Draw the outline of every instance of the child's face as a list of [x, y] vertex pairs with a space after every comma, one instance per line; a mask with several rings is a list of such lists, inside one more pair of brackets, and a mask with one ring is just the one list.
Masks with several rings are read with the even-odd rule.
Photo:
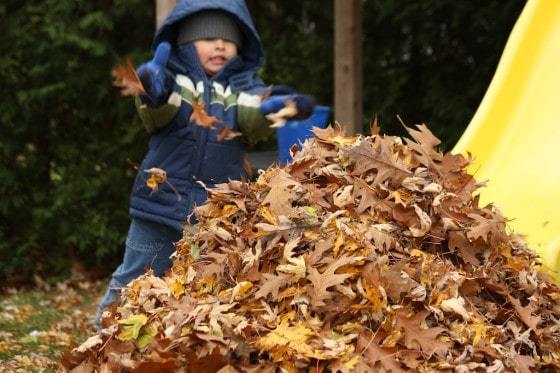
[[196, 49], [199, 60], [203, 68], [207, 75], [212, 76], [222, 69], [229, 60], [237, 55], [237, 46], [235, 43], [221, 39], [200, 39], [193, 42]]

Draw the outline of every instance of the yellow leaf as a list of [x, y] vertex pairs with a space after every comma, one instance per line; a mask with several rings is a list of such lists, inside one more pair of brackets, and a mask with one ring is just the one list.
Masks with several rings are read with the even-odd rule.
[[222, 211], [222, 216], [227, 217], [228, 217], [236, 213], [240, 209], [235, 205], [231, 204], [227, 204], [223, 206]]
[[237, 299], [241, 299], [245, 297], [249, 291], [253, 286], [252, 282], [246, 281], [242, 281], [234, 287], [221, 291], [217, 296], [222, 299], [230, 297], [230, 303]]
[[122, 341], [133, 340], [137, 339], [141, 328], [146, 324], [148, 320], [147, 316], [143, 314], [138, 314], [140, 315], [135, 315], [123, 320], [119, 320], [118, 323], [122, 325], [122, 331], [118, 334], [117, 338]]
[[375, 313], [379, 312], [385, 308], [387, 304], [387, 298], [384, 289], [380, 286], [370, 286], [367, 282], [363, 282], [365, 293], [365, 298], [371, 302], [373, 312]]
[[216, 279], [214, 275], [209, 275], [211, 276], [206, 276], [202, 279], [194, 284], [194, 287], [197, 292], [206, 293], [211, 293], [216, 285]]
[[157, 334], [158, 330], [156, 326], [152, 323], [141, 328], [139, 336], [136, 342], [136, 346], [140, 349], [141, 349], [147, 346], [153, 339]]
[[338, 234], [337, 238], [333, 247], [333, 252], [336, 256], [337, 255], [340, 249], [340, 248], [344, 243], [344, 235], [342, 231], [340, 230]]
[[263, 351], [273, 351], [278, 348], [287, 347], [292, 350], [305, 356], [312, 355], [313, 353], [311, 347], [307, 344], [308, 338], [314, 334], [313, 330], [302, 323], [298, 322], [294, 325], [290, 327], [288, 319], [283, 319], [276, 329], [265, 336], [258, 339], [257, 346]]
[[276, 269], [279, 272], [281, 272], [294, 275], [296, 279], [297, 278], [304, 278], [306, 274], [306, 267], [304, 258], [301, 255], [300, 257], [290, 258], [289, 259], [290, 264], [286, 264], [278, 265]]
[[262, 206], [261, 204], [258, 209], [259, 214], [264, 218], [267, 223], [274, 225], [278, 225], [278, 222], [276, 218], [275, 217], [266, 206]]
[[479, 319], [476, 319], [473, 324], [469, 326], [469, 330], [474, 333], [473, 342], [473, 346], [476, 347], [480, 341], [481, 340], [485, 338], [486, 338], [487, 329], [486, 324], [483, 320]]
[[355, 367], [361, 360], [361, 356], [359, 355], [354, 355], [351, 359], [345, 362], [344, 363], [344, 364], [347, 368], [351, 370], [355, 368]]
[[240, 297], [240, 298], [244, 297], [253, 286], [252, 282], [247, 281], [243, 281], [239, 283], [233, 288], [232, 297], [233, 298]]
[[184, 288], [185, 282], [185, 278], [184, 276], [176, 275], [171, 276], [173, 277], [166, 278], [166, 281], [170, 290], [171, 290], [175, 298], [178, 299], [185, 293]]

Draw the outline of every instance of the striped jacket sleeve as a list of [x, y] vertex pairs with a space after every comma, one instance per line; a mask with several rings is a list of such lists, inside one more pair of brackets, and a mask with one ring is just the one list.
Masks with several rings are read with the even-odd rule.
[[238, 96], [237, 101], [238, 113], [238, 126], [243, 133], [247, 141], [251, 144], [266, 140], [273, 134], [274, 130], [268, 126], [272, 123], [260, 112], [260, 107], [262, 99], [260, 94], [256, 92], [241, 92]]

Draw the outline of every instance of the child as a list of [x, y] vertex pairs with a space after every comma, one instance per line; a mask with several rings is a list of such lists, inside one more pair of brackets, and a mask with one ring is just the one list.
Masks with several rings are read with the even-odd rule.
[[[208, 186], [244, 176], [243, 160], [245, 152], [243, 139], [217, 141], [218, 130], [212, 130], [190, 123], [193, 100], [204, 103], [207, 113], [218, 118], [221, 126], [243, 133], [246, 141], [254, 143], [267, 137], [271, 131], [264, 115], [275, 112], [284, 107], [287, 98], [296, 103], [299, 119], [310, 116], [314, 106], [312, 97], [296, 94], [284, 86], [272, 87], [270, 98], [261, 103], [261, 96], [268, 89], [256, 75], [264, 60], [263, 50], [244, 0], [185, 0], [179, 3], [155, 35], [154, 46], [156, 50], [153, 60], [140, 66], [137, 72], [147, 93], [137, 100], [138, 112], [150, 136], [149, 150], [139, 169], [132, 191], [130, 212], [131, 224], [128, 233], [123, 261], [113, 274], [106, 293], [98, 309], [96, 323], [99, 328], [102, 311], [116, 300], [119, 290], [150, 267], [160, 277], [171, 264], [170, 256], [174, 251], [174, 243], [180, 239], [184, 223], [195, 205], [204, 204], [207, 192], [196, 182], [201, 181]], [[160, 184], [157, 192], [153, 192], [146, 184], [148, 174], [144, 171], [151, 168], [166, 170], [168, 183]]]

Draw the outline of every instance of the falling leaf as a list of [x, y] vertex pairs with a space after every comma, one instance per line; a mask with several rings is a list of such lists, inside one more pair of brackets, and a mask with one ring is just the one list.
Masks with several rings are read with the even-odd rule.
[[144, 88], [134, 68], [130, 59], [127, 59], [126, 64], [117, 66], [112, 70], [112, 74], [115, 79], [113, 82], [113, 85], [121, 89], [121, 96], [140, 95], [146, 95]]
[[204, 103], [200, 102], [195, 99], [193, 99], [191, 103], [192, 109], [192, 113], [190, 118], [190, 122], [195, 124], [201, 127], [213, 130], [216, 129], [215, 124], [220, 123], [219, 119], [213, 116], [209, 116], [206, 112]]
[[180, 201], [181, 200], [181, 196], [176, 189], [172, 184], [168, 182], [167, 177], [167, 172], [159, 168], [151, 168], [143, 171], [151, 175], [146, 181], [146, 185], [154, 192], [158, 192], [160, 184], [166, 183], [173, 191], [177, 197], [177, 200]]
[[226, 127], [222, 127], [217, 137], [217, 141], [220, 142], [224, 140], [231, 140], [238, 137], [242, 136], [241, 132], [232, 131], [232, 130]]
[[159, 185], [166, 182], [167, 180], [167, 175], [166, 171], [163, 170], [158, 168], [150, 168], [143, 171], [145, 172], [149, 174], [150, 174], [150, 178], [148, 179], [146, 183], [149, 188], [154, 192], [158, 191], [158, 189]]

